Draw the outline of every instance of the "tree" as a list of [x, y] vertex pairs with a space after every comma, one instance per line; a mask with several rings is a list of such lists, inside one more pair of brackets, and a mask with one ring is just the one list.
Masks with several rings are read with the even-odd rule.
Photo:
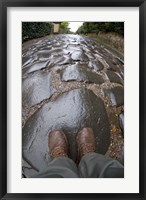
[[71, 29], [67, 26], [69, 26], [69, 22], [61, 22], [60, 26], [61, 30], [62, 33], [66, 34], [71, 33], [70, 30]]
[[119, 34], [124, 35], [124, 23], [122, 22], [84, 22], [82, 26], [80, 27], [79, 28], [76, 33], [81, 34], [93, 33], [97, 33], [98, 35], [99, 31], [106, 32], [114, 32]]

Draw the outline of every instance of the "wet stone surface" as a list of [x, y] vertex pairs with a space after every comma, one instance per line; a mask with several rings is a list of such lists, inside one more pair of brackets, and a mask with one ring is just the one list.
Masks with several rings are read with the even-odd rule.
[[75, 61], [88, 61], [88, 55], [87, 57], [83, 51], [75, 50], [77, 51], [75, 51], [71, 54], [71, 58]]
[[111, 82], [122, 84], [123, 82], [121, 78], [114, 72], [107, 70], [106, 74], [110, 81]]
[[120, 126], [122, 130], [123, 134], [124, 132], [124, 113], [121, 113], [119, 116], [119, 120]]
[[108, 96], [111, 102], [112, 106], [114, 106], [118, 107], [124, 105], [124, 91], [123, 87], [114, 87], [116, 88], [108, 89], [104, 89], [104, 92], [106, 96]]
[[75, 138], [78, 131], [79, 131], [84, 127], [90, 127], [93, 129], [96, 136], [97, 152], [105, 154], [109, 146], [110, 142], [110, 131], [108, 119], [106, 111], [104, 105], [103, 101], [98, 97], [90, 90], [83, 88], [79, 88], [81, 89], [76, 89], [69, 92], [63, 94], [58, 98], [54, 101], [46, 104], [37, 112], [32, 116], [26, 124], [23, 130], [23, 156], [26, 160], [30, 162], [30, 165], [35, 166], [39, 171], [44, 169], [45, 165], [47, 165], [48, 160], [46, 158], [48, 155], [48, 134], [51, 130], [56, 129], [61, 129], [65, 132], [70, 144], [70, 157], [74, 160], [76, 160], [76, 142]]
[[104, 67], [102, 63], [98, 60], [99, 61], [94, 61], [94, 60], [91, 62], [89, 62], [89, 67], [92, 69], [94, 69], [94, 71], [99, 71], [103, 69]]
[[28, 75], [26, 74], [32, 73], [36, 71], [45, 69], [48, 65], [50, 63], [47, 61], [43, 61], [41, 62], [37, 62], [33, 64], [30, 65], [30, 66], [23, 68], [23, 76]]
[[48, 136], [49, 132], [56, 128], [61, 128], [67, 136], [70, 146], [70, 157], [76, 161], [76, 145], [75, 138], [78, 131], [85, 127], [91, 127], [96, 135], [97, 152], [107, 155], [115, 159], [120, 160], [123, 155], [124, 138], [122, 136], [123, 132], [121, 124], [119, 121], [121, 114], [124, 110], [123, 104], [124, 94], [123, 90], [124, 76], [124, 65], [123, 61], [105, 48], [105, 47], [86, 37], [85, 38], [78, 35], [58, 35], [54, 36], [48, 36], [41, 38], [31, 40], [22, 44], [22, 123], [23, 121], [22, 142], [23, 156], [22, 169], [23, 177], [29, 177], [41, 171], [46, 169], [51, 159], [48, 147]]
[[82, 81], [88, 83], [93, 83], [100, 84], [104, 82], [103, 78], [99, 75], [93, 72], [85, 67], [84, 67], [81, 65], [76, 64], [76, 65], [71, 66], [67, 67], [61, 71], [61, 80], [64, 81]]
[[51, 73], [46, 72], [46, 73], [42, 71], [38, 71], [37, 73], [33, 74], [32, 75], [27, 77], [23, 79], [22, 88], [23, 88], [22, 93], [22, 106], [23, 108], [30, 107], [41, 102], [43, 100], [48, 98], [52, 95], [55, 90], [51, 85], [52, 79]]

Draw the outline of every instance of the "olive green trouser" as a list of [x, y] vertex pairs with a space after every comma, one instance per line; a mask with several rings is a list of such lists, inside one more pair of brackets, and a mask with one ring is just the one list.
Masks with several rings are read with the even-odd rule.
[[75, 163], [70, 158], [64, 157], [59, 157], [52, 160], [45, 171], [38, 174], [33, 177], [36, 178], [124, 178], [124, 167], [117, 161], [103, 155], [95, 153], [89, 153], [82, 157], [82, 158], [79, 164], [78, 169]]

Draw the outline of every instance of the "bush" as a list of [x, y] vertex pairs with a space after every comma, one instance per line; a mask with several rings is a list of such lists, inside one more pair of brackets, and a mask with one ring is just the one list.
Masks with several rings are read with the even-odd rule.
[[45, 36], [50, 34], [52, 30], [53, 25], [52, 23], [42, 22], [23, 22], [22, 25], [22, 40], [25, 41], [29, 39], [31, 39]]
[[100, 32], [113, 32], [117, 33], [121, 35], [124, 35], [124, 23], [122, 22], [84, 22], [83, 24], [77, 31], [78, 34], [96, 33], [98, 34]]

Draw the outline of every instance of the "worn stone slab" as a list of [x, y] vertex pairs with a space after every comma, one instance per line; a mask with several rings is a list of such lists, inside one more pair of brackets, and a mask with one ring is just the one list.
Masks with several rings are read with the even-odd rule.
[[124, 133], [124, 112], [122, 112], [119, 116], [119, 123], [123, 133]]
[[98, 61], [91, 60], [93, 61], [90, 61], [88, 65], [89, 65], [89, 68], [94, 69], [96, 71], [100, 71], [105, 67], [103, 65], [100, 61], [96, 60]]
[[104, 82], [103, 78], [99, 75], [93, 72], [83, 65], [75, 64], [77, 65], [72, 65], [65, 68], [66, 69], [61, 70], [60, 74], [62, 82], [63, 81], [78, 81], [82, 82], [91, 83], [102, 84]]
[[48, 145], [48, 133], [54, 129], [62, 129], [65, 133], [69, 141], [70, 149], [70, 157], [74, 160], [76, 160], [76, 135], [82, 128], [87, 127], [91, 127], [95, 134], [96, 138], [97, 152], [105, 154], [109, 146], [110, 142], [110, 131], [108, 119], [107, 115], [103, 101], [99, 98], [90, 90], [84, 88], [76, 89], [65, 93], [60, 96], [55, 100], [46, 104], [41, 108], [32, 116], [29, 119], [26, 123], [23, 129], [23, 134], [22, 138], [23, 144], [23, 159], [32, 167], [31, 170], [35, 168], [36, 172], [44, 170], [50, 161]]
[[72, 64], [73, 62], [71, 58], [69, 57], [71, 56], [66, 55], [62, 56], [56, 55], [54, 55], [51, 60], [50, 65], [50, 66], [54, 67], [52, 66], [58, 66]]
[[22, 56], [22, 66], [24, 66], [32, 62], [33, 58], [28, 56], [24, 56], [23, 58]]
[[122, 64], [123, 66], [124, 63], [120, 58], [116, 57], [114, 57], [112, 61], [114, 65], [121, 65]]
[[112, 104], [112, 106], [114, 106], [118, 107], [124, 105], [124, 88], [122, 87], [114, 87], [116, 88], [108, 89], [104, 89], [104, 92], [106, 96], [108, 96]]
[[89, 60], [87, 55], [82, 51], [78, 50], [74, 51], [71, 55], [71, 58], [75, 61], [88, 61]]
[[107, 70], [106, 74], [110, 81], [111, 82], [122, 84], [123, 84], [123, 82], [121, 78], [114, 72]]
[[33, 72], [47, 68], [50, 61], [41, 61], [43, 62], [38, 62], [34, 63], [27, 67], [23, 69], [23, 75], [25, 75]]
[[30, 107], [40, 102], [45, 99], [49, 98], [53, 93], [56, 90], [52, 87], [51, 82], [52, 84], [52, 78], [51, 73], [40, 71], [39, 71], [34, 74], [27, 76], [29, 77], [23, 78], [22, 85], [22, 106], [23, 108], [28, 107]]

